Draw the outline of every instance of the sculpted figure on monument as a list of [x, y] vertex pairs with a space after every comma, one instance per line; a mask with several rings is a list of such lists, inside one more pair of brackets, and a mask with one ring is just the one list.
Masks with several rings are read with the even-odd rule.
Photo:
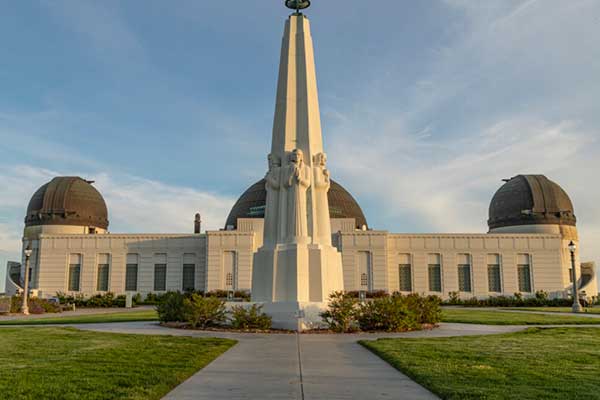
[[279, 192], [281, 188], [281, 160], [274, 154], [269, 154], [268, 159], [269, 169], [265, 177], [266, 183], [265, 185], [267, 193], [265, 215], [265, 236], [265, 245], [272, 245], [276, 243], [278, 234], [277, 229], [277, 214], [279, 211]]
[[288, 202], [287, 235], [288, 239], [308, 238], [307, 217], [307, 190], [311, 182], [311, 173], [310, 168], [304, 164], [303, 153], [300, 149], [294, 149], [289, 157], [289, 164], [287, 168], [285, 183], [288, 188]]
[[313, 190], [315, 205], [315, 214], [316, 216], [314, 229], [316, 230], [315, 241], [322, 244], [331, 244], [331, 230], [329, 214], [328, 193], [331, 185], [330, 172], [326, 167], [327, 157], [325, 153], [318, 153], [313, 158], [313, 169], [314, 173]]

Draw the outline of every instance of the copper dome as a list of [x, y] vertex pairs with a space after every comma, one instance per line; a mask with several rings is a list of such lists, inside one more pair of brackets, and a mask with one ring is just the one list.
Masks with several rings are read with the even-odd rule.
[[[266, 197], [265, 180], [263, 179], [254, 184], [243, 193], [233, 207], [227, 219], [226, 227], [231, 226], [237, 229], [237, 218], [264, 218], [266, 203]], [[328, 193], [329, 207], [331, 218], [354, 218], [357, 229], [364, 225], [367, 226], [367, 221], [359, 205], [349, 192], [336, 182], [332, 180], [330, 189]]]
[[56, 177], [38, 189], [32, 197], [29, 203], [25, 220], [25, 226], [48, 225], [63, 225], [86, 226], [107, 229], [109, 224], [107, 206], [101, 194], [87, 181], [79, 177]]
[[541, 224], [552, 224], [576, 226], [576, 219], [572, 203], [566, 192], [558, 185], [543, 175], [519, 175], [507, 181], [495, 194], [490, 204], [488, 226], [492, 229], [509, 226]]

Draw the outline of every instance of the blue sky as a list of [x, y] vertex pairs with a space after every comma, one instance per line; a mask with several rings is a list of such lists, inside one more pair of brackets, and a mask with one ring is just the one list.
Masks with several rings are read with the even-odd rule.
[[[600, 262], [600, 187], [597, 174], [600, 168], [600, 2], [593, 0], [513, 0], [343, 1], [315, 0], [307, 13], [312, 21], [325, 144], [332, 173], [359, 201], [372, 227], [397, 232], [485, 232], [488, 202], [503, 179], [521, 173], [542, 173], [561, 184], [573, 198], [582, 240], [582, 256]], [[189, 232], [194, 212], [201, 211], [207, 230], [221, 227], [233, 202], [244, 189], [264, 175], [271, 132], [280, 42], [287, 11], [278, 0], [242, 2], [204, 1], [29, 0], [4, 5], [0, 18], [0, 189], [0, 291], [6, 259], [17, 259], [26, 205], [34, 190], [55, 175], [78, 175], [94, 180], [108, 202], [112, 232]]]

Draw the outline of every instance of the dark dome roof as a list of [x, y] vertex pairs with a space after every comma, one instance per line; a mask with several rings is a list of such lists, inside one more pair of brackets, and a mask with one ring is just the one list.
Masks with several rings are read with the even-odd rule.
[[30, 200], [25, 219], [26, 226], [47, 225], [64, 225], [87, 226], [105, 229], [109, 226], [107, 207], [102, 195], [92, 186], [90, 182], [78, 177], [56, 177], [38, 189]]
[[[254, 184], [243, 193], [233, 207], [227, 219], [226, 226], [232, 226], [237, 229], [237, 218], [264, 218], [266, 203], [266, 197], [265, 180], [263, 179]], [[351, 194], [335, 181], [331, 180], [331, 186], [328, 195], [330, 214], [331, 218], [354, 218], [357, 229], [367, 224], [366, 219], [360, 207]]]
[[492, 229], [509, 226], [540, 224], [576, 225], [576, 220], [572, 203], [566, 192], [557, 184], [542, 175], [519, 175], [507, 181], [495, 194], [490, 204], [488, 226]]

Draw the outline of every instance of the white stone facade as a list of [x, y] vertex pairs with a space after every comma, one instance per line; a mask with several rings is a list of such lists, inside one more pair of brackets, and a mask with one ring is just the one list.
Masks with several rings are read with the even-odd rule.
[[[352, 229], [353, 224], [343, 220], [332, 220], [333, 240], [342, 255], [345, 290], [383, 290], [387, 292], [402, 291], [401, 285], [401, 266], [410, 265], [410, 291], [447, 297], [450, 292], [459, 292], [462, 298], [510, 295], [520, 291], [526, 296], [533, 295], [539, 290], [548, 291], [552, 297], [565, 297], [570, 289], [570, 260], [564, 239], [558, 234], [523, 233], [509, 234], [396, 234], [383, 231], [361, 231]], [[183, 290], [183, 264], [194, 264], [194, 288], [201, 291], [224, 290], [251, 290], [252, 282], [253, 255], [262, 244], [263, 219], [240, 219], [237, 231], [211, 231], [201, 234], [87, 234], [44, 234], [31, 241], [34, 251], [31, 261], [32, 275], [32, 288], [38, 289], [42, 296], [53, 296], [58, 292], [90, 295], [98, 293], [99, 266], [104, 258], [109, 260], [108, 290], [118, 294], [125, 293], [126, 272], [128, 255], [136, 255], [138, 262], [136, 293], [160, 293], [164, 290], [155, 290], [155, 264], [166, 263], [165, 290]], [[71, 255], [81, 255], [81, 264], [79, 290], [69, 290], [69, 271]], [[489, 262], [496, 257], [499, 261], [500, 291], [490, 290]], [[436, 257], [440, 263], [440, 291], [430, 289], [429, 265]], [[524, 258], [528, 261], [530, 280], [528, 291], [520, 290], [518, 269]], [[468, 259], [470, 291], [459, 291], [459, 264], [464, 265]], [[583, 290], [590, 296], [597, 295], [598, 290], [595, 278]], [[348, 228], [339, 232], [344, 225]]]

